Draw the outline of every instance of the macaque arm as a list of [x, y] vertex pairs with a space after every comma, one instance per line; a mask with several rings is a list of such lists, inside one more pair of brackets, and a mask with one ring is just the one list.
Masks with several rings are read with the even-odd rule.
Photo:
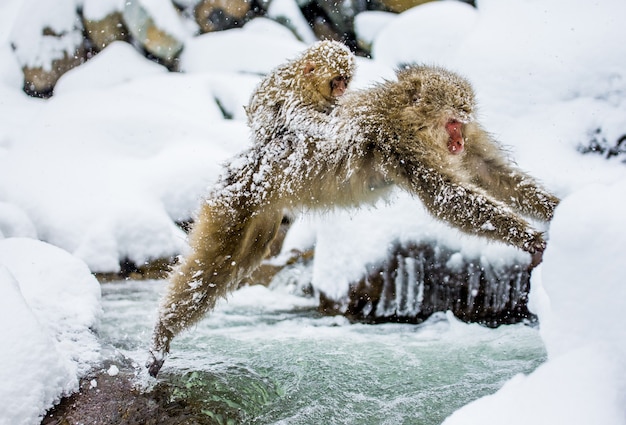
[[470, 184], [461, 184], [452, 177], [441, 172], [422, 167], [419, 163], [413, 163], [405, 159], [405, 183], [410, 191], [417, 194], [431, 214], [468, 234], [473, 234], [508, 243], [530, 253], [541, 251], [545, 248], [545, 242], [541, 233], [534, 230], [523, 220], [506, 207], [494, 201], [485, 195], [482, 190]]
[[474, 183], [511, 208], [527, 216], [544, 221], [549, 221], [553, 217], [554, 211], [560, 200], [541, 186], [534, 178], [515, 167], [506, 158], [500, 147], [494, 142], [486, 138], [490, 137], [482, 130], [472, 134], [470, 129], [467, 139], [464, 164], [471, 174]]
[[502, 161], [476, 161], [470, 169], [473, 175], [473, 182], [480, 187], [487, 191], [494, 197], [524, 215], [543, 221], [548, 221], [552, 219], [555, 209], [559, 202], [558, 198], [547, 191], [529, 175], [514, 167]]

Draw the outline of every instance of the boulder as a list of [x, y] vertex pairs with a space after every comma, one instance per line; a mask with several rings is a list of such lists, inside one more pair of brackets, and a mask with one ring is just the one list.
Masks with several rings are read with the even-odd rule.
[[387, 9], [393, 12], [400, 13], [405, 11], [413, 7], [429, 2], [434, 0], [379, 0]]
[[118, 11], [111, 13], [101, 19], [96, 19], [92, 20], [84, 16], [83, 19], [83, 23], [86, 35], [89, 39], [93, 48], [97, 51], [101, 51], [111, 43], [114, 41], [126, 41], [128, 38], [128, 30], [124, 23], [121, 12]]
[[202, 0], [194, 7], [194, 17], [202, 33], [204, 33], [240, 27], [257, 14], [253, 0]]
[[[42, 46], [64, 46], [73, 45], [73, 51], [64, 50], [57, 55], [53, 54], [49, 51], [41, 53], [42, 59], [40, 60], [47, 61], [39, 66], [40, 61], [34, 62], [28, 62], [23, 65], [22, 69], [24, 76], [24, 83], [23, 90], [28, 94], [32, 96], [45, 98], [51, 96], [55, 85], [58, 80], [64, 73], [77, 66], [83, 63], [87, 60], [87, 52], [81, 35], [77, 35], [75, 30], [69, 33], [57, 33], [49, 28], [42, 29]], [[57, 50], [51, 47], [52, 51]]]
[[535, 320], [527, 308], [530, 276], [528, 264], [515, 263], [505, 264], [493, 264], [480, 259], [470, 260], [463, 258], [459, 253], [428, 244], [416, 245], [396, 245], [391, 255], [383, 264], [370, 268], [366, 276], [350, 285], [349, 293], [339, 300], [321, 293], [319, 310], [324, 314], [341, 314], [352, 320], [376, 323], [391, 322], [420, 323], [437, 311], [451, 311], [458, 318], [467, 322], [477, 322], [490, 326]]
[[181, 24], [178, 20], [178, 16], [173, 4], [169, 3], [169, 7], [163, 7], [158, 9], [161, 15], [158, 20], [151, 15], [151, 11], [143, 5], [141, 0], [127, 0], [122, 14], [124, 22], [130, 34], [134, 40], [159, 62], [171, 68], [175, 68], [178, 56], [183, 48], [183, 43], [184, 31]]

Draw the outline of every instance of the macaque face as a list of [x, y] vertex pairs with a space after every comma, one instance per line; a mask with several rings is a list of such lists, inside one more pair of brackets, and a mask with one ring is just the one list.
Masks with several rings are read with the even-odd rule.
[[341, 75], [331, 79], [330, 84], [331, 96], [335, 98], [342, 96], [345, 92], [349, 83], [348, 79]]
[[447, 133], [449, 137], [447, 145], [449, 152], [454, 155], [462, 153], [464, 149], [464, 140], [463, 136], [462, 131], [463, 124], [459, 121], [455, 119], [451, 119], [446, 122], [445, 127]]

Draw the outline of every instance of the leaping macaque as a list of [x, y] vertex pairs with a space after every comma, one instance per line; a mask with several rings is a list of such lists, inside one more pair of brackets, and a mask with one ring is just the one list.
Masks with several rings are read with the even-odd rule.
[[[374, 201], [396, 185], [418, 196], [432, 215], [465, 232], [510, 244], [532, 254], [541, 253], [546, 245], [542, 233], [532, 228], [521, 214], [548, 222], [560, 200], [540, 186], [536, 181], [509, 162], [499, 146], [476, 120], [474, 92], [468, 81], [456, 74], [441, 68], [424, 66], [407, 66], [397, 72], [397, 81], [386, 81], [366, 90], [348, 92], [340, 98], [326, 120], [314, 128], [291, 126], [282, 133], [269, 136], [234, 160], [202, 208], [190, 237], [191, 252], [174, 273], [159, 312], [148, 367], [151, 375], [156, 376], [168, 352], [171, 338], [197, 321], [259, 264], [276, 233], [284, 211], [292, 211], [351, 206]], [[296, 118], [306, 120], [306, 112]]]
[[252, 94], [246, 111], [254, 147], [243, 154], [228, 167], [207, 201], [201, 208], [189, 238], [191, 253], [171, 275], [168, 290], [161, 303], [158, 320], [154, 330], [150, 358], [147, 364], [151, 376], [156, 376], [163, 363], [173, 336], [202, 318], [205, 313], [213, 308], [217, 300], [235, 289], [241, 280], [254, 271], [267, 254], [271, 243], [277, 233], [284, 213], [289, 211], [277, 205], [272, 211], [262, 211], [259, 197], [262, 190], [264, 165], [282, 153], [272, 149], [282, 149], [283, 134], [290, 134], [283, 141], [297, 142], [293, 135], [297, 133], [308, 134], [325, 127], [338, 98], [345, 93], [355, 71], [355, 57], [344, 44], [334, 41], [321, 41], [314, 44], [296, 58], [276, 68], [263, 79]]

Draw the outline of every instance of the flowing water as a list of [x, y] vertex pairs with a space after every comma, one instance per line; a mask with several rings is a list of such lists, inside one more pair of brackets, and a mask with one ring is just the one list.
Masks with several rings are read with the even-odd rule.
[[[439, 313], [421, 325], [392, 324], [376, 325], [350, 323], [342, 317], [323, 317], [317, 313], [315, 299], [291, 295], [285, 288], [271, 290], [258, 285], [238, 290], [202, 322], [173, 341], [172, 352], [158, 378], [158, 384], [169, 387], [171, 401], [182, 400], [199, 406], [208, 423], [243, 424], [439, 424], [452, 412], [471, 401], [496, 391], [514, 374], [531, 372], [545, 360], [545, 351], [537, 330], [520, 324], [490, 329], [473, 324], [461, 323], [449, 315]], [[140, 365], [145, 361], [158, 299], [164, 288], [163, 281], [103, 283], [103, 304], [105, 312], [99, 331], [103, 341]]]

